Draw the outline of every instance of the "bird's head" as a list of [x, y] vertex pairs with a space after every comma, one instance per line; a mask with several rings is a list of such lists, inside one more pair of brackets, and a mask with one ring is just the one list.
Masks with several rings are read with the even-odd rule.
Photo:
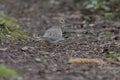
[[65, 19], [61, 17], [54, 17], [56, 18], [52, 18], [55, 20], [55, 24], [58, 26], [64, 27], [65, 25]]

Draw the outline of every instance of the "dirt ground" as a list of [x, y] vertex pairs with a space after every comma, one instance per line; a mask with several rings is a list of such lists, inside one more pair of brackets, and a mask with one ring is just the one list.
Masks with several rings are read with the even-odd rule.
[[[108, 20], [101, 16], [100, 16], [90, 13], [84, 14], [87, 12], [82, 11], [80, 8], [79, 4], [79, 0], [73, 0], [75, 1], [69, 0], [1, 0], [0, 3], [0, 10], [9, 15], [16, 18], [19, 21], [20, 27], [23, 31], [31, 35], [32, 39], [26, 41], [20, 40], [13, 41], [7, 40], [1, 40], [0, 48], [0, 63], [10, 68], [15, 70], [21, 75], [22, 79], [23, 80], [120, 80], [120, 61], [115, 61], [115, 62], [107, 60], [107, 54], [111, 53], [115, 54], [116, 53], [120, 53], [120, 25], [119, 21], [112, 21]], [[62, 41], [53, 46], [49, 45], [48, 44], [47, 46], [45, 42], [41, 40], [39, 41], [34, 38], [34, 36], [42, 36], [45, 31], [52, 26], [54, 26], [55, 25], [51, 23], [53, 17], [61, 17], [65, 18], [66, 22], [66, 27], [70, 29], [77, 31], [75, 32], [64, 32], [63, 35], [65, 39], [65, 40]], [[68, 63], [68, 61], [71, 57], [90, 58], [97, 58], [102, 59], [108, 63], [105, 64], [96, 64], [92, 63], [90, 64]]]

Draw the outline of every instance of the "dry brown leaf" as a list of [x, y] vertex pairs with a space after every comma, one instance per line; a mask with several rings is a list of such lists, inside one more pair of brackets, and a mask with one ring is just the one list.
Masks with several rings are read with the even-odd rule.
[[93, 63], [104, 64], [105, 62], [101, 59], [96, 59], [98, 58], [94, 59], [84, 58], [70, 58], [68, 62], [69, 63]]

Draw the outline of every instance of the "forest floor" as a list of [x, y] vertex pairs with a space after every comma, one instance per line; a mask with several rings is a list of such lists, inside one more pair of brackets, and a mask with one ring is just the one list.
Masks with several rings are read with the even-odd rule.
[[[17, 40], [13, 41], [7, 40], [1, 40], [0, 49], [0, 63], [16, 71], [22, 76], [23, 80], [120, 80], [120, 61], [114, 60], [109, 60], [107, 57], [108, 54], [114, 54], [119, 53], [120, 55], [120, 24], [118, 21], [114, 21], [108, 20], [101, 16], [90, 13], [84, 14], [87, 12], [82, 11], [79, 7], [74, 5], [76, 3], [72, 3], [68, 0], [65, 1], [63, 0], [56, 2], [51, 2], [54, 0], [1, 0], [0, 3], [0, 11], [2, 11], [7, 14], [15, 18], [19, 21], [20, 27], [22, 30], [29, 34], [33, 38], [30, 40], [25, 41], [21, 40]], [[55, 25], [51, 23], [51, 21], [53, 17], [63, 17], [65, 18], [67, 27], [71, 29], [76, 30], [76, 32], [67, 32], [63, 33], [65, 40], [62, 41], [58, 43], [54, 46], [47, 45], [44, 41], [40, 40], [40, 41], [35, 39], [34, 37], [37, 36], [42, 36], [46, 30], [52, 26], [54, 26]], [[104, 60], [107, 63], [103, 64], [89, 63], [88, 64], [78, 63], [68, 63], [68, 61], [71, 57], [78, 58], [96, 58]]]

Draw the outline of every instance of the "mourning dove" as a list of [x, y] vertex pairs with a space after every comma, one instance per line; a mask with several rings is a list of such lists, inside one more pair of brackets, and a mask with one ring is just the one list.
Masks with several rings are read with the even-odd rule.
[[64, 27], [64, 23], [65, 23], [64, 19], [59, 17], [60, 18], [54, 18], [55, 22], [55, 26], [52, 27], [47, 30], [42, 37], [42, 40], [43, 38], [46, 42], [51, 43], [56, 43], [62, 40], [64, 40], [62, 33], [62, 32], [61, 28]]

